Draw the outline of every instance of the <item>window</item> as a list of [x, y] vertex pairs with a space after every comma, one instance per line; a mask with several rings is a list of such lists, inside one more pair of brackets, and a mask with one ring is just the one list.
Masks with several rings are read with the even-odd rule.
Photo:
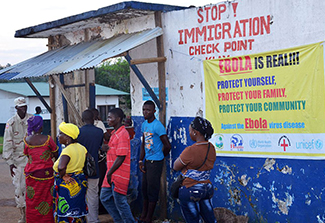
[[115, 108], [115, 105], [99, 105], [98, 108], [99, 114], [101, 119], [105, 125], [106, 127], [107, 125], [107, 117], [108, 113], [111, 109]]

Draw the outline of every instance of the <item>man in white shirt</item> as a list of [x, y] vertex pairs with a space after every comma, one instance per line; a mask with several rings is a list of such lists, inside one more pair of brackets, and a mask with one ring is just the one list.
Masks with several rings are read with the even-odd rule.
[[2, 158], [6, 161], [10, 168], [10, 172], [13, 182], [15, 189], [15, 200], [18, 208], [20, 209], [21, 217], [18, 223], [24, 223], [25, 221], [25, 183], [24, 168], [27, 162], [27, 157], [23, 154], [24, 148], [24, 142], [23, 140], [27, 133], [27, 120], [33, 115], [27, 113], [27, 106], [25, 98], [19, 97], [14, 100], [15, 106], [17, 113], [7, 121], [4, 133], [3, 150]]

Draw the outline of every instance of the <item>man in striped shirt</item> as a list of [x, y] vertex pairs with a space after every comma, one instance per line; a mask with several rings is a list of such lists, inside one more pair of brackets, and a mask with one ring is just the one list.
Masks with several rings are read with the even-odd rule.
[[129, 134], [125, 128], [122, 124], [122, 121], [125, 116], [123, 112], [120, 108], [116, 108], [111, 110], [108, 114], [108, 122], [109, 126], [114, 128], [111, 135], [108, 145], [109, 149], [107, 153], [107, 172], [104, 180], [102, 186], [101, 194], [100, 195], [100, 199], [103, 205], [114, 220], [114, 222], [123, 222], [127, 223], [131, 222], [135, 222], [129, 205], [126, 198], [130, 177], [130, 156], [131, 152], [130, 147], [130, 139]]

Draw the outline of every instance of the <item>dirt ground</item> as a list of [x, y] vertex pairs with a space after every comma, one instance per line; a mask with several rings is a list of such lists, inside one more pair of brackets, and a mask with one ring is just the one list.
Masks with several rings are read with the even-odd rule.
[[9, 167], [6, 163], [2, 158], [0, 155], [0, 222], [13, 223], [17, 223], [20, 216], [19, 215], [19, 209], [16, 208], [14, 197], [14, 188], [12, 184], [12, 181], [10, 176]]

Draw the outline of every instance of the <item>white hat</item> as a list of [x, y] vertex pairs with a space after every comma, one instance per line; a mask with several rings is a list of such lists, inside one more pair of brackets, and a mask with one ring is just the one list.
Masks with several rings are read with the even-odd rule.
[[19, 107], [26, 106], [27, 106], [26, 101], [24, 97], [19, 97], [14, 100], [15, 106]]

